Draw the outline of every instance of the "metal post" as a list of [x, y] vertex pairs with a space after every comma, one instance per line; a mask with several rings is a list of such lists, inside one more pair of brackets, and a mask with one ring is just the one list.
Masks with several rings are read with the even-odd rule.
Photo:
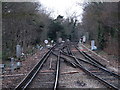
[[11, 72], [15, 71], [14, 70], [14, 58], [11, 58]]

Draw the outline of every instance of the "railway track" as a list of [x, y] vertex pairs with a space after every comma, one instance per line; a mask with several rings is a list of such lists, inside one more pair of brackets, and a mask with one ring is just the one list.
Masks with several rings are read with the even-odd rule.
[[28, 88], [42, 88], [40, 89], [45, 88], [45, 89], [48, 88], [52, 90], [54, 89], [55, 90], [57, 89], [58, 85], [59, 69], [60, 65], [59, 60], [60, 59], [59, 56], [59, 54], [56, 58], [51, 52], [51, 54], [48, 59], [44, 64], [40, 71], [39, 70], [38, 74], [33, 81], [29, 86]]
[[[40, 62], [38, 62], [23, 80], [15, 87], [15, 90], [18, 89], [24, 89], [22, 90], [29, 88], [48, 88], [56, 90], [59, 86], [60, 88], [59, 82], [61, 85], [61, 81], [59, 81], [59, 77], [61, 76], [60, 65], [61, 61], [59, 60], [61, 59], [73, 66], [75, 70], [75, 68], [79, 68], [81, 69], [88, 75], [93, 77], [99, 81], [103, 84], [106, 86], [104, 87], [110, 87], [108, 88], [118, 90], [119, 88], [118, 80], [120, 80], [120, 76], [114, 73], [107, 70], [104, 65], [103, 65], [85, 54], [82, 54], [83, 52], [81, 53], [78, 48], [73, 45], [72, 45], [69, 43], [62, 45], [54, 46], [41, 58]], [[84, 56], [85, 58], [83, 59], [82, 57], [81, 59], [81, 54], [83, 58]], [[63, 66], [61, 67], [64, 67], [64, 63]], [[79, 73], [78, 76], [79, 78]], [[62, 70], [64, 70], [63, 68]], [[70, 76], [69, 74], [68, 76]]]
[[[60, 66], [59, 59], [60, 59], [58, 54], [58, 58], [56, 59], [55, 57], [51, 56], [52, 52], [51, 54], [52, 50], [56, 47], [56, 45], [52, 47], [41, 59], [33, 68], [26, 76], [15, 88], [15, 90], [20, 89], [22, 89], [23, 90], [31, 87], [33, 83], [33, 80], [34, 82], [36, 78], [40, 76], [38, 75], [44, 72], [40, 72], [42, 68], [44, 70], [43, 66], [44, 67], [46, 67], [44, 68], [48, 67], [43, 65], [47, 62], [45, 61], [48, 61], [48, 59], [53, 58], [56, 60], [57, 60], [56, 66], [54, 69], [52, 74], [51, 75], [53, 82], [52, 81], [53, 85], [52, 86], [54, 87], [51, 87], [55, 89], [53, 90], [56, 90], [58, 82], [59, 70], [59, 64]], [[51, 77], [48, 75], [47, 75], [47, 76]], [[53, 77], [54, 75], [54, 79]]]
[[[72, 46], [73, 45], [69, 46], [71, 44], [67, 45], [67, 47], [69, 50], [68, 52], [72, 53], [70, 54], [65, 52], [67, 51], [64, 51], [61, 53], [65, 55], [61, 57], [63, 57], [72, 61], [69, 61], [72, 65], [73, 61], [73, 60], [70, 59], [74, 59], [74, 66], [75, 65], [79, 67], [88, 74], [92, 76], [98, 80], [102, 83], [106, 85], [107, 87], [117, 90], [119, 89], [119, 83], [118, 81], [120, 80], [120, 76], [112, 72], [111, 72], [104, 67], [101, 63], [97, 62], [89, 56], [90, 57], [88, 58], [85, 57], [88, 57], [86, 54], [83, 55], [86, 59], [81, 59], [75, 56], [80, 56], [78, 55], [74, 55], [76, 54], [72, 52], [71, 47], [75, 50], [76, 48], [76, 51], [80, 52], [77, 48]], [[87, 58], [89, 60], [86, 60]]]
[[[105, 86], [101, 84], [96, 80], [90, 77], [77, 66], [78, 64], [73, 61], [73, 60], [66, 58], [62, 55], [62, 51], [61, 53], [61, 57], [60, 55], [61, 61], [61, 66], [60, 73], [59, 84], [58, 88], [61, 88], [67, 90], [66, 88], [99, 88], [97, 87], [101, 88], [99, 87], [103, 88], [107, 88]], [[55, 56], [59, 56], [55, 53], [57, 52], [52, 52]]]

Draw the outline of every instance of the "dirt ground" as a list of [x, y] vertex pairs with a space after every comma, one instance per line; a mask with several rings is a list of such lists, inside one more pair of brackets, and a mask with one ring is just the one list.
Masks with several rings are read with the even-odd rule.
[[[12, 72], [11, 73], [10, 67], [7, 67], [5, 70], [4, 74], [0, 76], [2, 77], [2, 88], [14, 88], [17, 84], [18, 86], [18, 84], [28, 73], [40, 59], [45, 53], [46, 51], [47, 53], [47, 49], [42, 49], [42, 51], [38, 50], [34, 55], [30, 56], [29, 57], [22, 61], [22, 67], [19, 69], [15, 70]], [[114, 72], [119, 73], [119, 70], [120, 66], [119, 68], [120, 62], [118, 61], [118, 57], [114, 56], [115, 55], [110, 55], [106, 53], [103, 51], [99, 51], [95, 50], [97, 51], [92, 51], [94, 52], [101, 56], [101, 57], [105, 59], [106, 60], [100, 59], [97, 60], [101, 62], [101, 63], [106, 65], [108, 69]], [[95, 57], [98, 58], [98, 57], [93, 54], [89, 51], [89, 52], [86, 53], [90, 54]], [[88, 44], [84, 44], [86, 47], [90, 49], [90, 45]], [[9, 63], [8, 61], [7, 63]]]
[[[14, 88], [17, 84], [18, 86], [18, 84], [28, 73], [37, 63], [39, 60], [40, 62], [40, 60], [45, 53], [46, 51], [47, 53], [47, 49], [43, 48], [45, 49], [40, 50], [42, 51], [38, 50], [37, 50], [35, 54], [33, 55], [28, 56], [25, 60], [22, 60], [21, 64], [22, 62], [22, 67], [19, 68], [21, 69], [17, 69], [12, 72], [9, 66], [6, 67], [4, 73], [1, 75], [2, 79], [2, 88]], [[9, 64], [9, 62], [6, 63]]]

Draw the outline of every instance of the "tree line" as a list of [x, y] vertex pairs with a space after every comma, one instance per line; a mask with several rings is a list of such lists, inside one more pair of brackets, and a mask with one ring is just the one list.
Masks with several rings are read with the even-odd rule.
[[[71, 31], [75, 31], [74, 30], [74, 23], [75, 23], [71, 18], [71, 21], [64, 19], [64, 17], [60, 15], [54, 19], [50, 17], [51, 12], [46, 11], [46, 10], [40, 3], [30, 2], [3, 2], [2, 5], [2, 52], [3, 50], [2, 54], [3, 60], [8, 58], [11, 57], [16, 57], [16, 45], [21, 45], [24, 53], [28, 53], [32, 48], [38, 44], [43, 44], [44, 40], [47, 39], [50, 41], [50, 40], [54, 40], [56, 42], [59, 37], [62, 37], [64, 41], [66, 38], [70, 38], [74, 36], [72, 35], [71, 36]], [[68, 29], [73, 28], [70, 30]], [[72, 32], [72, 34], [75, 33], [73, 32]], [[70, 33], [68, 33], [69, 31]]]
[[65, 19], [64, 16], [58, 15], [55, 20], [50, 16], [51, 12], [46, 11], [46, 9], [39, 3], [40, 4], [33, 2], [3, 2], [2, 5], [2, 48], [3, 54], [2, 52], [3, 59], [5, 59], [11, 57], [15, 57], [16, 49], [16, 45], [18, 44], [22, 46], [23, 48], [24, 53], [27, 53], [34, 46], [38, 44], [43, 44], [44, 39], [48, 39], [49, 41], [53, 40], [56, 42], [59, 37], [63, 37], [63, 40], [69, 39], [74, 42], [75, 41], [79, 41], [80, 37], [84, 35], [89, 34], [89, 36], [88, 40], [95, 40], [98, 48], [106, 51], [111, 54], [118, 54], [119, 46], [118, 40], [119, 29], [119, 15], [118, 15], [120, 12], [118, 6], [119, 3], [115, 2], [108, 3], [102, 2], [94, 2], [85, 4], [84, 8], [83, 9], [82, 21], [80, 24], [78, 21], [76, 17], [77, 16], [70, 16]]
[[89, 40], [95, 40], [97, 45], [98, 49], [100, 49], [104, 50], [110, 54], [113, 54], [118, 55], [120, 49], [119, 48], [119, 35], [118, 35], [120, 31], [119, 28], [119, 21], [120, 23], [119, 18], [120, 18], [119, 15], [120, 14], [119, 7], [119, 2], [94, 2], [90, 3], [87, 3], [84, 8], [83, 18], [82, 19], [82, 25], [79, 27], [85, 31], [83, 32], [89, 32]]
[[31, 2], [3, 2], [2, 5], [2, 38], [3, 42], [2, 44], [3, 58], [7, 58], [10, 57], [15, 56], [16, 48], [16, 46], [17, 44], [22, 46], [24, 51], [25, 52], [26, 52], [33, 46], [37, 43], [41, 41], [41, 40], [46, 38], [46, 35], [44, 33], [48, 30], [47, 26], [51, 19], [50, 17], [49, 19], [49, 13], [45, 13], [45, 11], [40, 4]]

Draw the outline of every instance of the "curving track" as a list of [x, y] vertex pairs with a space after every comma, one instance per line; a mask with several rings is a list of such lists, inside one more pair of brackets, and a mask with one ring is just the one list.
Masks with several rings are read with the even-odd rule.
[[[66, 63], [72, 65], [73, 68], [72, 68], [69, 66], [67, 66], [67, 68], [76, 70], [79, 68], [85, 72], [87, 76], [88, 75], [94, 77], [95, 79], [99, 81], [107, 87], [111, 89], [119, 90], [119, 85], [118, 81], [120, 80], [120, 76], [114, 73], [109, 71], [106, 67], [99, 62], [88, 55], [84, 52], [79, 51], [79, 50], [77, 47], [70, 43], [66, 43], [64, 44], [56, 45], [51, 48], [41, 59], [33, 68], [28, 74], [15, 88], [16, 89], [24, 89], [22, 90], [29, 88], [47, 88], [56, 90], [59, 86], [59, 88], [63, 88], [66, 87], [65, 84], [74, 87], [74, 86], [76, 87], [73, 82], [75, 81], [70, 81], [70, 78], [67, 79], [67, 81], [63, 80], [65, 77], [69, 77], [73, 78], [74, 76], [75, 79], [79, 78], [79, 72], [76, 73], [78, 73], [77, 76], [64, 73], [63, 75], [63, 71], [65, 71], [65, 64], [63, 63], [60, 65], [61, 62], [68, 62]], [[85, 83], [80, 83], [80, 85], [85, 85]], [[77, 83], [79, 83], [78, 80]], [[74, 73], [76, 72], [71, 72]], [[68, 83], [65, 83], [66, 82]]]
[[[33, 68], [28, 74], [15, 88], [15, 90], [20, 89], [22, 89], [23, 90], [31, 87], [35, 85], [32, 85], [36, 82], [35, 79], [37, 80], [39, 79], [37, 78], [42, 78], [43, 74], [41, 77], [38, 76], [42, 73], [44, 72], [39, 72], [42, 70], [40, 69], [45, 70], [46, 66], [47, 67], [45, 63], [47, 62], [45, 61], [49, 61], [47, 60], [52, 58], [57, 61], [54, 62], [58, 61], [56, 62], [58, 63], [54, 63], [56, 64], [56, 68], [55, 66], [53, 72], [51, 75], [52, 78], [49, 79], [52, 79], [53, 83], [52, 87], [48, 87], [50, 88], [54, 88], [54, 90], [56, 90], [58, 81], [58, 77], [59, 73], [58, 74], [59, 68], [59, 59], [60, 59], [58, 54], [58, 58], [54, 57], [50, 54], [53, 54], [51, 53], [53, 49], [54, 51], [54, 48], [57, 46], [56, 45], [52, 47], [41, 59]], [[50, 75], [45, 75], [48, 76], [50, 77]], [[36, 88], [35, 86], [34, 88]]]
[[[107, 87], [117, 90], [119, 89], [119, 84], [120, 76], [112, 72], [111, 72], [105, 68], [105, 66], [98, 62], [96, 62], [98, 61], [89, 56], [84, 52], [79, 51], [78, 48], [73, 45], [70, 44], [70, 42], [68, 46], [67, 44], [67, 49], [69, 49], [68, 52], [70, 53], [66, 53], [67, 50], [64, 51], [64, 48], [62, 54], [63, 54], [65, 55], [61, 56], [72, 61], [69, 62], [73, 62], [73, 59], [76, 66], [77, 65], [79, 67], [88, 74], [92, 76], [98, 80], [102, 83], [106, 85]], [[82, 58], [78, 58], [80, 57], [84, 57], [84, 59]]]

